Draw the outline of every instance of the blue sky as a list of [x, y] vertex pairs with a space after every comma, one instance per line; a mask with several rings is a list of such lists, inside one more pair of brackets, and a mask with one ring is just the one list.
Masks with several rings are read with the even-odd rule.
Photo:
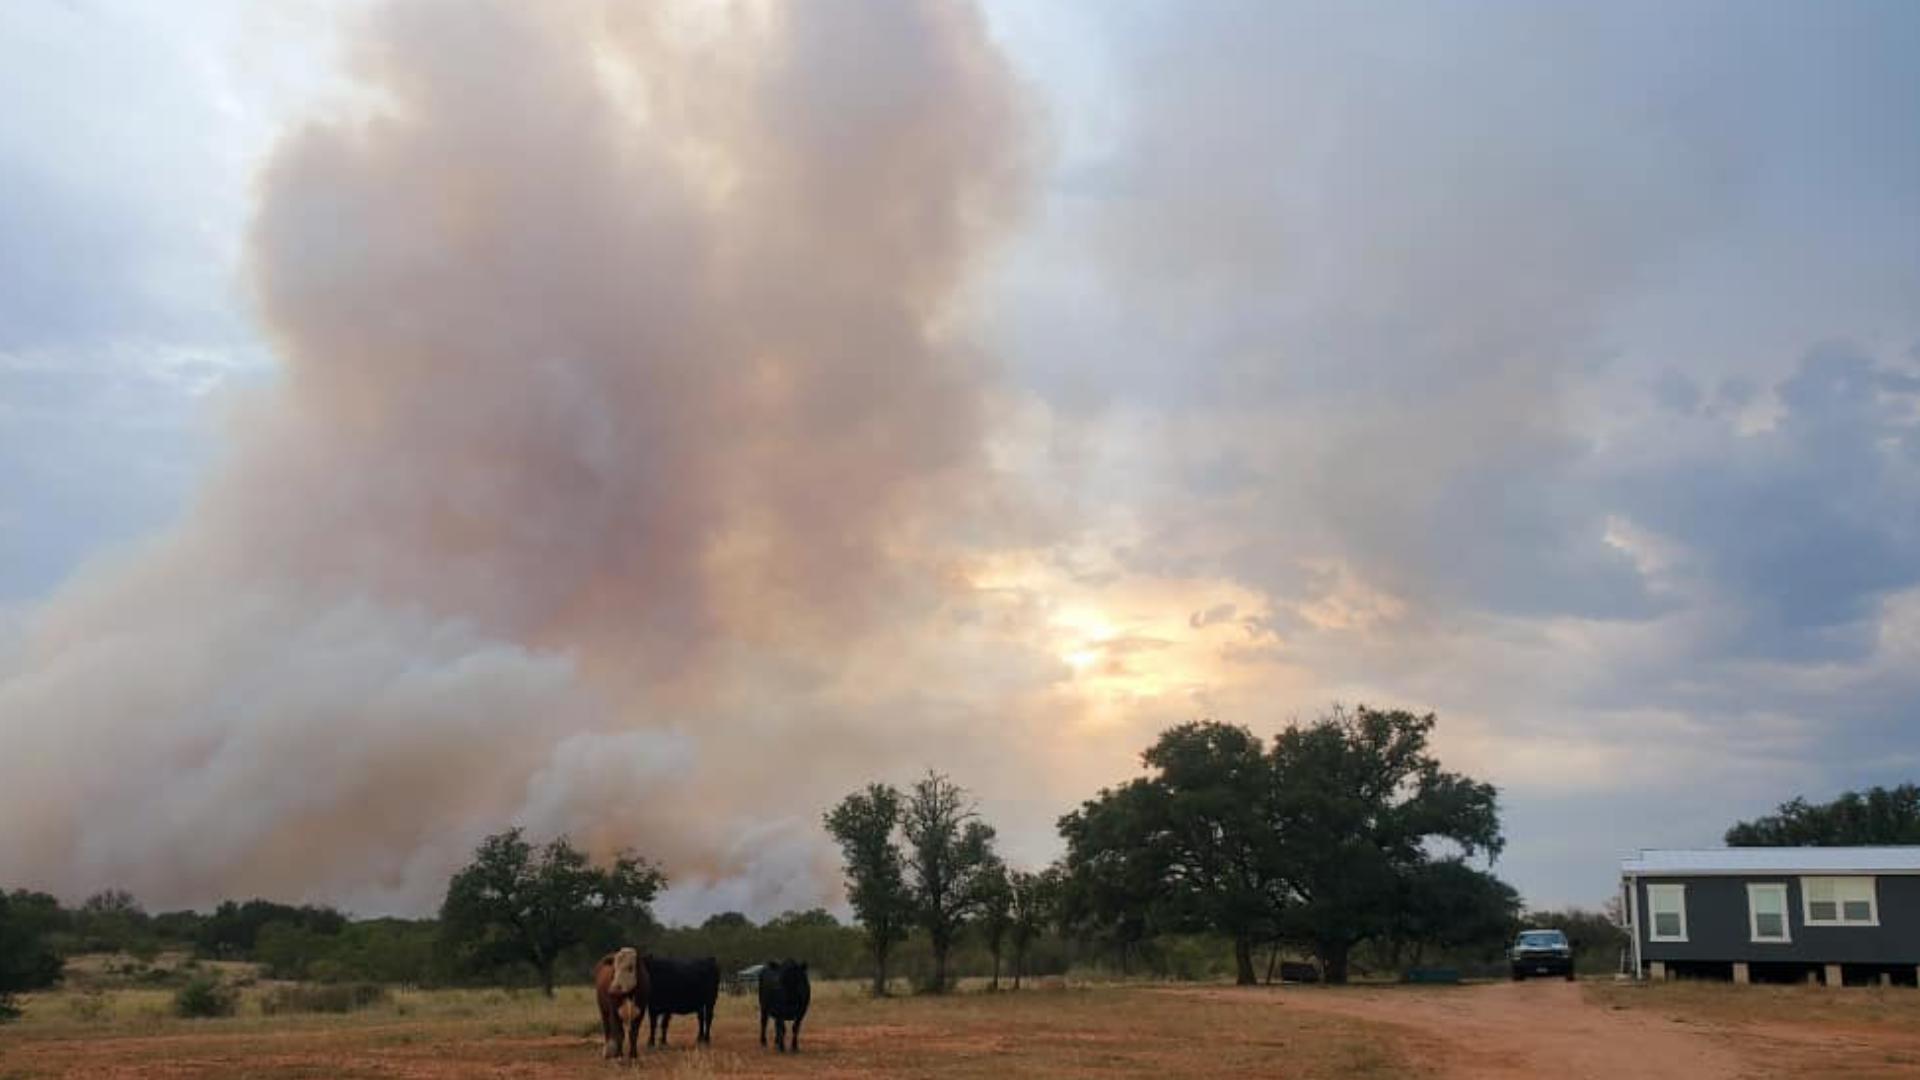
[[[1714, 844], [1725, 825], [1793, 796], [1914, 778], [1920, 758], [1920, 182], [1920, 14], [1909, 5], [1119, 4], [771, 15], [525, 20], [431, 6], [27, 4], [0, 12], [0, 94], [41, 105], [0, 116], [0, 727], [42, 774], [103, 783], [159, 754], [200, 797], [134, 782], [137, 830], [58, 804], [30, 816], [0, 873], [73, 892], [123, 883], [159, 902], [203, 902], [240, 888], [415, 910], [474, 836], [511, 819], [579, 831], [590, 792], [633, 784], [759, 784], [755, 746], [812, 756], [792, 809], [738, 808], [664, 838], [595, 834], [662, 850], [680, 880], [669, 912], [802, 905], [834, 889], [812, 808], [862, 781], [939, 764], [978, 792], [1018, 861], [1051, 857], [1055, 816], [1128, 770], [1159, 726], [1204, 714], [1266, 730], [1345, 700], [1437, 710], [1443, 760], [1501, 785], [1511, 846], [1498, 867], [1535, 902], [1599, 904], [1632, 847]], [[151, 856], [250, 798], [263, 824], [229, 839], [238, 857], [159, 867]], [[487, 798], [416, 780], [444, 739], [498, 746]], [[304, 866], [247, 856], [293, 835], [339, 853]], [[311, 753], [329, 762], [293, 794], [262, 795]], [[415, 793], [378, 801], [383, 825], [358, 812], [375, 777]], [[533, 89], [496, 90], [486, 71], [524, 65]]]

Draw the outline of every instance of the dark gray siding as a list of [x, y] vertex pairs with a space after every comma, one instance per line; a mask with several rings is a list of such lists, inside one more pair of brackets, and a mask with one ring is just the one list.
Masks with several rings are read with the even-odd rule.
[[[1639, 878], [1639, 928], [1644, 961], [1717, 961], [1888, 964], [1920, 964], [1920, 875], [1878, 875], [1876, 889], [1880, 925], [1873, 927], [1804, 926], [1799, 876], [1716, 876]], [[1786, 883], [1790, 943], [1756, 943], [1751, 940], [1746, 884], [1766, 882]], [[1651, 912], [1646, 887], [1650, 883], [1684, 884], [1688, 942], [1650, 941]]]

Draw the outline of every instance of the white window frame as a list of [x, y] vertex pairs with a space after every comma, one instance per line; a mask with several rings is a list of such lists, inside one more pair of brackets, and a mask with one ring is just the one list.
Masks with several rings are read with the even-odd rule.
[[[1810, 926], [1833, 927], [1876, 927], [1880, 925], [1877, 898], [1877, 879], [1869, 875], [1825, 875], [1804, 877], [1800, 879], [1804, 924]], [[1858, 901], [1859, 897], [1848, 897], [1841, 894], [1842, 883], [1858, 883], [1864, 882], [1866, 898], [1869, 906], [1869, 917], [1864, 920], [1846, 918], [1845, 907], [1849, 899]], [[1815, 919], [1812, 909], [1814, 885], [1818, 882], [1832, 882], [1836, 916], [1832, 919]]]
[[[1786, 883], [1779, 882], [1764, 883], [1753, 882], [1746, 885], [1748, 899], [1750, 942], [1762, 944], [1791, 944], [1791, 931]], [[1777, 895], [1779, 899], [1779, 914], [1781, 921], [1781, 936], [1775, 937], [1761, 936], [1758, 930], [1758, 906], [1755, 901], [1757, 896], [1766, 893]]]
[[[1688, 923], [1685, 899], [1686, 889], [1685, 884], [1667, 883], [1650, 883], [1646, 886], [1648, 902], [1648, 914], [1647, 918], [1648, 940], [1652, 942], [1688, 942]], [[1680, 926], [1678, 935], [1662, 935], [1659, 931], [1659, 915], [1663, 909], [1659, 899], [1663, 896], [1674, 896]]]

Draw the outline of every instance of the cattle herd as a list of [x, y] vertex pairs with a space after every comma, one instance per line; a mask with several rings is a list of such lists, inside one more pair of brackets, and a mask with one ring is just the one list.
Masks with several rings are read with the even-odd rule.
[[[718, 962], [712, 957], [684, 960], [645, 955], [629, 946], [603, 956], [595, 968], [594, 982], [605, 1042], [605, 1058], [638, 1057], [638, 1033], [642, 1016], [648, 1020], [648, 1047], [666, 1046], [672, 1016], [690, 1014], [696, 1017], [698, 1044], [710, 1044], [713, 1016], [721, 982]], [[810, 1003], [810, 983], [805, 962], [769, 961], [759, 968], [760, 1042], [765, 1046], [768, 1020], [774, 1022], [776, 1051], [788, 1050], [787, 1025], [792, 1024], [791, 1050], [799, 1051], [800, 1028]]]

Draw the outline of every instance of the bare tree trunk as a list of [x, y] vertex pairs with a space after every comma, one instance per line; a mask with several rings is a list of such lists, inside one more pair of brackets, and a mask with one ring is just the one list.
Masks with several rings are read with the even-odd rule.
[[1335, 985], [1344, 985], [1348, 979], [1349, 956], [1351, 945], [1345, 941], [1339, 942], [1322, 943], [1319, 950], [1322, 960], [1325, 983]]
[[934, 942], [932, 946], [934, 966], [931, 988], [934, 993], [944, 994], [947, 989], [947, 969], [948, 947], [945, 943]]
[[1253, 985], [1257, 983], [1252, 961], [1252, 944], [1250, 939], [1243, 935], [1235, 938], [1234, 945], [1237, 985]]

